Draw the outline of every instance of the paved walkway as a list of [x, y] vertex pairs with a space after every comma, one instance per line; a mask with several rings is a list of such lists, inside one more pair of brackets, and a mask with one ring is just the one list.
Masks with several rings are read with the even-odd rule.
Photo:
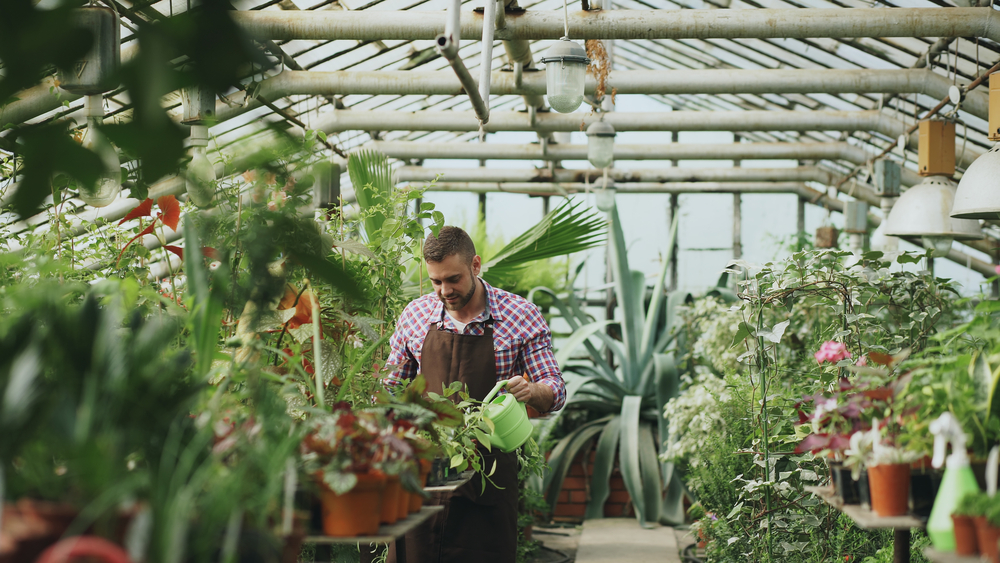
[[627, 518], [592, 519], [584, 522], [575, 559], [576, 563], [620, 563], [624, 561], [631, 563], [680, 563], [677, 537], [673, 528], [667, 527], [659, 527], [652, 529], [642, 529], [635, 519]]

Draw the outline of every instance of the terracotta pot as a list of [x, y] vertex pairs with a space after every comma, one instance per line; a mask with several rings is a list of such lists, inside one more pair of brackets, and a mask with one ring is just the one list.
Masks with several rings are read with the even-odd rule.
[[872, 508], [875, 513], [880, 516], [893, 516], [906, 515], [908, 508], [908, 500], [910, 484], [910, 469], [909, 464], [883, 464], [868, 468], [868, 474]]
[[978, 555], [979, 551], [978, 546], [978, 542], [975, 523], [973, 518], [969, 516], [953, 514], [951, 517], [954, 525], [954, 533], [957, 555]]
[[1000, 540], [1000, 528], [994, 526], [989, 523], [984, 516], [979, 516], [974, 519], [975, 521], [977, 540], [979, 551], [983, 556], [988, 557], [990, 561], [997, 562], [1000, 558], [998, 554], [998, 540]]
[[363, 535], [373, 535], [378, 533], [383, 496], [386, 485], [386, 477], [379, 473], [357, 474], [358, 481], [354, 488], [346, 493], [338, 495], [324, 485], [321, 492], [323, 519], [323, 529], [325, 536], [344, 537]]
[[409, 514], [409, 501], [411, 493], [401, 486], [399, 494], [399, 498], [397, 506], [397, 518], [400, 520], [405, 519]]
[[[421, 485], [426, 487], [432, 468], [433, 463], [429, 460], [421, 459], [419, 461], [420, 466], [418, 480], [421, 484]], [[409, 513], [419, 512], [423, 503], [423, 498], [420, 494], [410, 493], [409, 508], [408, 506]]]
[[399, 496], [401, 487], [398, 475], [388, 475], [386, 478], [386, 484], [382, 504], [380, 522], [384, 524], [394, 524], [398, 519], [398, 512]]

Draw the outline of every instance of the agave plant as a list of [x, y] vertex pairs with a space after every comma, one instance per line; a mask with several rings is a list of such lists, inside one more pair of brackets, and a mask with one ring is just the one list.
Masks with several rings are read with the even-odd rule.
[[[536, 288], [535, 292], [549, 293], [573, 332], [556, 355], [567, 382], [567, 407], [579, 407], [605, 415], [573, 430], [556, 445], [549, 460], [549, 469], [542, 486], [549, 505], [554, 508], [569, 466], [583, 447], [597, 437], [596, 455], [591, 482], [591, 495], [586, 512], [586, 518], [603, 518], [603, 506], [609, 495], [609, 482], [616, 454], [625, 485], [630, 494], [640, 523], [645, 526], [655, 522], [674, 523], [683, 521], [682, 498], [683, 486], [671, 463], [659, 462], [660, 447], [668, 435], [668, 422], [661, 415], [664, 404], [678, 393], [678, 371], [674, 357], [676, 333], [672, 330], [677, 306], [691, 300], [690, 294], [667, 294], [663, 286], [678, 227], [676, 218], [671, 227], [668, 249], [647, 307], [644, 275], [629, 268], [624, 237], [617, 207], [609, 212], [610, 232], [609, 257], [615, 279], [614, 288], [620, 309], [620, 320], [595, 321], [584, 312], [572, 291], [563, 299], [547, 288]], [[613, 323], [620, 326], [621, 341], [609, 336], [604, 330]], [[581, 345], [587, 350], [588, 358], [582, 361], [572, 357]], [[544, 437], [554, 424], [555, 418], [542, 431]], [[608, 360], [608, 351], [615, 362]]]

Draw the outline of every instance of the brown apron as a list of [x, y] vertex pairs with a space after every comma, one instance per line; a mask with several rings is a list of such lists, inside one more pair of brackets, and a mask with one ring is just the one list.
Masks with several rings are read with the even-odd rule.
[[[496, 462], [496, 469], [481, 494], [483, 479], [481, 473], [454, 492], [433, 496], [427, 504], [445, 506], [442, 511], [405, 536], [406, 563], [514, 563], [516, 557], [518, 490], [516, 453], [489, 452], [480, 447], [486, 471]], [[472, 399], [483, 400], [497, 382], [492, 323], [490, 319], [482, 336], [458, 334], [442, 330], [439, 324], [429, 329], [423, 345], [421, 371], [426, 379], [428, 390], [438, 392], [454, 381], [464, 382]], [[388, 563], [395, 563], [395, 544], [389, 547]]]

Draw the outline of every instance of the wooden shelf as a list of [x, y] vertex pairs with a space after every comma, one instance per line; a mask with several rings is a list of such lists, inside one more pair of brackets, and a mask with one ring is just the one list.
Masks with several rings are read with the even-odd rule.
[[444, 508], [443, 506], [423, 506], [420, 511], [412, 514], [406, 518], [390, 525], [382, 525], [377, 534], [370, 536], [337, 537], [325, 536], [307, 536], [303, 543], [312, 544], [387, 544], [394, 541], [419, 525]]
[[444, 492], [454, 492], [456, 489], [470, 481], [475, 472], [470, 470], [461, 473], [455, 480], [449, 481], [444, 485], [432, 487], [425, 487], [424, 490], [429, 493]]
[[921, 528], [925, 527], [926, 521], [916, 517], [907, 515], [903, 516], [883, 517], [879, 516], [871, 510], [865, 508], [861, 505], [854, 505], [844, 504], [839, 497], [835, 497], [832, 488], [817, 486], [805, 486], [805, 490], [819, 497], [825, 502], [853, 519], [858, 526], [865, 529], [898, 529]]
[[953, 553], [941, 552], [929, 547], [924, 550], [924, 554], [930, 561], [938, 563], [980, 563], [985, 560], [977, 556], [960, 556]]

